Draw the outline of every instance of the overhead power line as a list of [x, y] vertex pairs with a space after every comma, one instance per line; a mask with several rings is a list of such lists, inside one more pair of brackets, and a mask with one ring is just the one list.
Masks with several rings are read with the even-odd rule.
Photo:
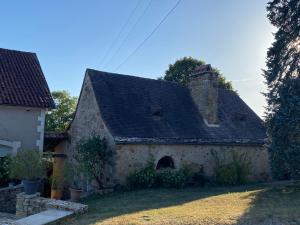
[[123, 46], [124, 44], [127, 40], [131, 33], [136, 27], [139, 23], [142, 18], [146, 13], [147, 11], [150, 7], [153, 0], [150, 0], [140, 16], [139, 17], [135, 23], [131, 28], [127, 34], [126, 36], [121, 43], [118, 48], [109, 59], [104, 66], [103, 69], [105, 69], [114, 58]]
[[124, 23], [117, 36], [115, 36], [115, 37], [111, 43], [109, 47], [103, 56], [101, 60], [101, 63], [106, 59], [109, 53], [112, 49], [114, 45], [118, 40], [121, 35], [130, 21], [138, 7], [142, 1], [140, 0], [138, 0], [137, 4], [136, 5], [132, 11], [131, 12], [125, 23]]
[[115, 69], [114, 72], [119, 70], [121, 66], [123, 66], [128, 60], [130, 58], [146, 43], [146, 41], [150, 39], [151, 37], [159, 28], [169, 16], [178, 6], [182, 0], [178, 0], [176, 3], [163, 18], [157, 25], [149, 34], [131, 53], [131, 54], [128, 55], [123, 62], [118, 65]]

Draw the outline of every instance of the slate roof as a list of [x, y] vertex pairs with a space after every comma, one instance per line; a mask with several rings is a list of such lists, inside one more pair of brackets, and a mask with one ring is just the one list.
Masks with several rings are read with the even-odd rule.
[[218, 97], [219, 109], [218, 111], [220, 123], [220, 127], [208, 127], [204, 122], [194, 103], [187, 87], [177, 83], [144, 78], [103, 72], [88, 69], [86, 74], [90, 77], [98, 105], [105, 123], [117, 143], [139, 143], [196, 144], [236, 144], [255, 145], [264, 143], [265, 131], [262, 120], [248, 107], [238, 95], [231, 91], [223, 89], [219, 89], [219, 99]]
[[12, 50], [4, 49], [0, 48], [0, 105], [21, 106], [27, 107], [50, 108], [56, 107], [52, 98], [46, 81], [37, 57], [35, 53], [24, 52]]

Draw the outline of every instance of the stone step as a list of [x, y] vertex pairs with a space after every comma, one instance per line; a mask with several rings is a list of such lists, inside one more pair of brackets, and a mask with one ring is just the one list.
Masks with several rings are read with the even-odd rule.
[[14, 224], [19, 225], [44, 225], [55, 222], [67, 217], [71, 216], [74, 213], [70, 211], [69, 211], [54, 209], [49, 209], [45, 211], [43, 211], [41, 212], [24, 218], [14, 221]]

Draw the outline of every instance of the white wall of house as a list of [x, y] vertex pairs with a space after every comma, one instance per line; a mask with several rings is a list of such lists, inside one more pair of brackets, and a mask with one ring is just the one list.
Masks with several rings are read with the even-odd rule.
[[8, 106], [0, 106], [0, 157], [9, 153], [15, 153], [21, 149], [35, 149], [43, 152], [44, 127], [45, 119], [45, 114], [46, 110], [38, 108], [31, 108]]

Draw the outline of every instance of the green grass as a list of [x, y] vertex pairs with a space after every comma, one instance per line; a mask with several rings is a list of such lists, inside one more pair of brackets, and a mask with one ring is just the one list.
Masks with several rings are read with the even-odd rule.
[[179, 190], [170, 190], [162, 189], [144, 190], [120, 193], [115, 193], [108, 196], [95, 196], [87, 198], [82, 202], [89, 205], [89, 209], [88, 213], [79, 216], [66, 223], [69, 224], [79, 225], [84, 224], [94, 225], [105, 224], [154, 224], [178, 224], [182, 225], [191, 224], [275, 224], [300, 224], [300, 184], [276, 183], [273, 184], [238, 187], [208, 188], [191, 188]]

